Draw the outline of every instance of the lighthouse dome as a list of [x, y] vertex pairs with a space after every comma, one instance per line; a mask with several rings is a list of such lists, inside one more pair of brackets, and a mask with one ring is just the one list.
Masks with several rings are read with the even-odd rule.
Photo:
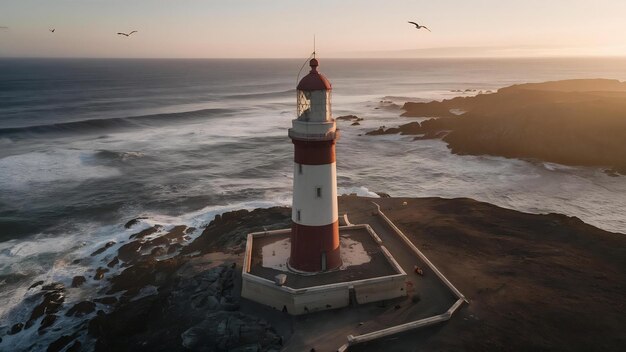
[[311, 69], [309, 73], [301, 79], [297, 87], [297, 90], [305, 91], [322, 90], [331, 90], [332, 88], [330, 83], [327, 78], [318, 72], [317, 69], [319, 63], [317, 59], [314, 58], [310, 60], [310, 65]]

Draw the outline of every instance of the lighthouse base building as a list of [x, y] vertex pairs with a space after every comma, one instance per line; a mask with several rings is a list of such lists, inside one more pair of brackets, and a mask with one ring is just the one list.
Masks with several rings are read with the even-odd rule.
[[369, 225], [348, 225], [339, 227], [340, 246], [342, 250], [343, 265], [335, 270], [317, 273], [304, 273], [295, 271], [289, 267], [289, 263], [292, 229], [287, 229], [254, 233], [248, 235], [242, 275], [242, 297], [255, 301], [293, 315], [297, 315], [396, 298], [406, 295], [405, 286], [406, 273], [398, 264], [388, 250], [379, 241], [376, 234]]

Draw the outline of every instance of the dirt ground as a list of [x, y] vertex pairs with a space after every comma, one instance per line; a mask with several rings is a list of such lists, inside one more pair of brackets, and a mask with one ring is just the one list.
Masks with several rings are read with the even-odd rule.
[[[626, 351], [626, 234], [610, 233], [586, 224], [577, 218], [556, 214], [527, 214], [468, 199], [414, 198], [390, 198], [370, 199], [344, 195], [340, 200], [340, 208], [354, 213], [369, 214], [374, 208], [370, 201], [376, 201], [385, 213], [428, 257], [470, 301], [446, 323], [426, 329], [402, 334], [370, 343], [352, 347], [349, 351], [383, 351], [531, 350]], [[354, 216], [349, 216], [352, 222], [357, 223]]]

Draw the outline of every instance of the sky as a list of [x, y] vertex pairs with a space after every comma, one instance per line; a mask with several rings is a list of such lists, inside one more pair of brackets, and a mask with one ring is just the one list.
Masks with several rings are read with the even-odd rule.
[[[312, 51], [314, 34], [318, 55], [329, 57], [539, 57], [562, 56], [626, 56], [626, 1], [622, 0], [427, 0], [321, 0], [315, 1], [285, 0], [124, 0], [0, 0], [0, 28], [0, 43], [0, 57], [205, 58], [271, 58], [306, 57]], [[406, 21], [414, 21], [429, 27], [433, 32], [416, 29]], [[128, 39], [115, 33], [138, 30]]]

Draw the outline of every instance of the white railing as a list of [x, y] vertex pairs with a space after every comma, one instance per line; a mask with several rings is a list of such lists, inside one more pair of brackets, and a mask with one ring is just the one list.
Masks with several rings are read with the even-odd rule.
[[453, 305], [445, 312], [441, 314], [379, 330], [355, 336], [351, 335], [347, 336], [348, 343], [339, 347], [337, 351], [343, 352], [349, 350], [349, 346], [369, 341], [411, 330], [425, 327], [444, 322], [450, 319], [455, 312], [465, 303], [469, 303], [465, 296], [457, 289], [452, 284], [434, 265], [386, 215], [381, 211], [380, 207], [377, 203], [372, 202], [377, 208], [377, 213], [392, 229], [415, 254], [426, 263], [429, 267], [437, 276], [455, 295], [457, 299]]
[[377, 208], [377, 213], [394, 231], [417, 256], [422, 260], [453, 293], [456, 297], [463, 300], [464, 302], [469, 303], [465, 296], [452, 284], [424, 254], [420, 251], [400, 229], [381, 211], [380, 207], [376, 202], [372, 202]]
[[450, 319], [454, 312], [464, 303], [463, 299], [459, 298], [445, 313], [399, 325], [356, 336], [351, 335], [347, 335], [348, 343], [340, 347], [337, 351], [345, 351], [349, 346], [373, 340], [411, 330], [425, 327], [444, 322]]

